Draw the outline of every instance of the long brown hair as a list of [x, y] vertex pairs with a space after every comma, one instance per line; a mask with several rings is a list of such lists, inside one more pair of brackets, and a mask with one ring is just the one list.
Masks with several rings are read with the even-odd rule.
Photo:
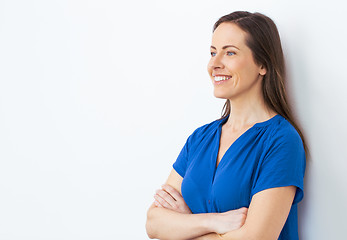
[[[252, 13], [244, 11], [236, 11], [220, 18], [213, 26], [213, 32], [222, 22], [230, 22], [235, 24], [247, 33], [246, 44], [251, 50], [253, 55], [254, 61], [259, 65], [264, 66], [267, 71], [262, 82], [262, 91], [265, 102], [267, 106], [290, 122], [299, 134], [303, 142], [305, 152], [307, 152], [308, 148], [303, 134], [295, 120], [290, 106], [288, 102], [285, 87], [285, 83], [286, 77], [284, 57], [278, 31], [274, 22], [268, 17], [260, 13]], [[223, 107], [221, 119], [227, 117], [230, 113], [230, 102], [228, 98]]]

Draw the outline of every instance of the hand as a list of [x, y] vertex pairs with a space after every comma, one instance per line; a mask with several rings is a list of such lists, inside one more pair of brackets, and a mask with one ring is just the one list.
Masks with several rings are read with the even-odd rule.
[[162, 186], [162, 189], [157, 190], [155, 196], [154, 194], [155, 201], [156, 202], [154, 202], [157, 207], [161, 207], [172, 210], [176, 212], [188, 214], [189, 214], [193, 213], [191, 211], [185, 202], [181, 194], [174, 188], [169, 185], [166, 184]]
[[223, 213], [217, 213], [211, 223], [214, 227], [213, 226], [214, 230], [217, 234], [224, 234], [231, 231], [236, 230], [240, 228], [244, 225], [247, 215], [248, 211], [248, 208], [242, 207], [242, 208], [225, 212]]

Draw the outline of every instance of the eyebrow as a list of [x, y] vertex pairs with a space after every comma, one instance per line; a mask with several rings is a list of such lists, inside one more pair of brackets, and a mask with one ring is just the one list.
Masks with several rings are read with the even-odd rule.
[[[237, 49], [240, 50], [239, 48], [233, 45], [226, 45], [222, 47], [223, 50], [229, 47], [232, 47]], [[216, 47], [212, 46], [210, 47], [216, 50]]]

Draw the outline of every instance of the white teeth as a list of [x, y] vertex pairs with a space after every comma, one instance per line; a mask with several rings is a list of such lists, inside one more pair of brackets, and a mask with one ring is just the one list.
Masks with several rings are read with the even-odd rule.
[[220, 81], [229, 79], [232, 77], [226, 76], [228, 77], [224, 76], [216, 76], [214, 77], [215, 81]]

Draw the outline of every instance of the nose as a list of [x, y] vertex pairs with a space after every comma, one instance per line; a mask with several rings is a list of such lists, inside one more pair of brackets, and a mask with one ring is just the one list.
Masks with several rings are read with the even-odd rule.
[[223, 68], [224, 66], [222, 59], [222, 56], [221, 56], [217, 54], [217, 56], [216, 54], [213, 58], [212, 56], [209, 62], [208, 67], [211, 69]]

